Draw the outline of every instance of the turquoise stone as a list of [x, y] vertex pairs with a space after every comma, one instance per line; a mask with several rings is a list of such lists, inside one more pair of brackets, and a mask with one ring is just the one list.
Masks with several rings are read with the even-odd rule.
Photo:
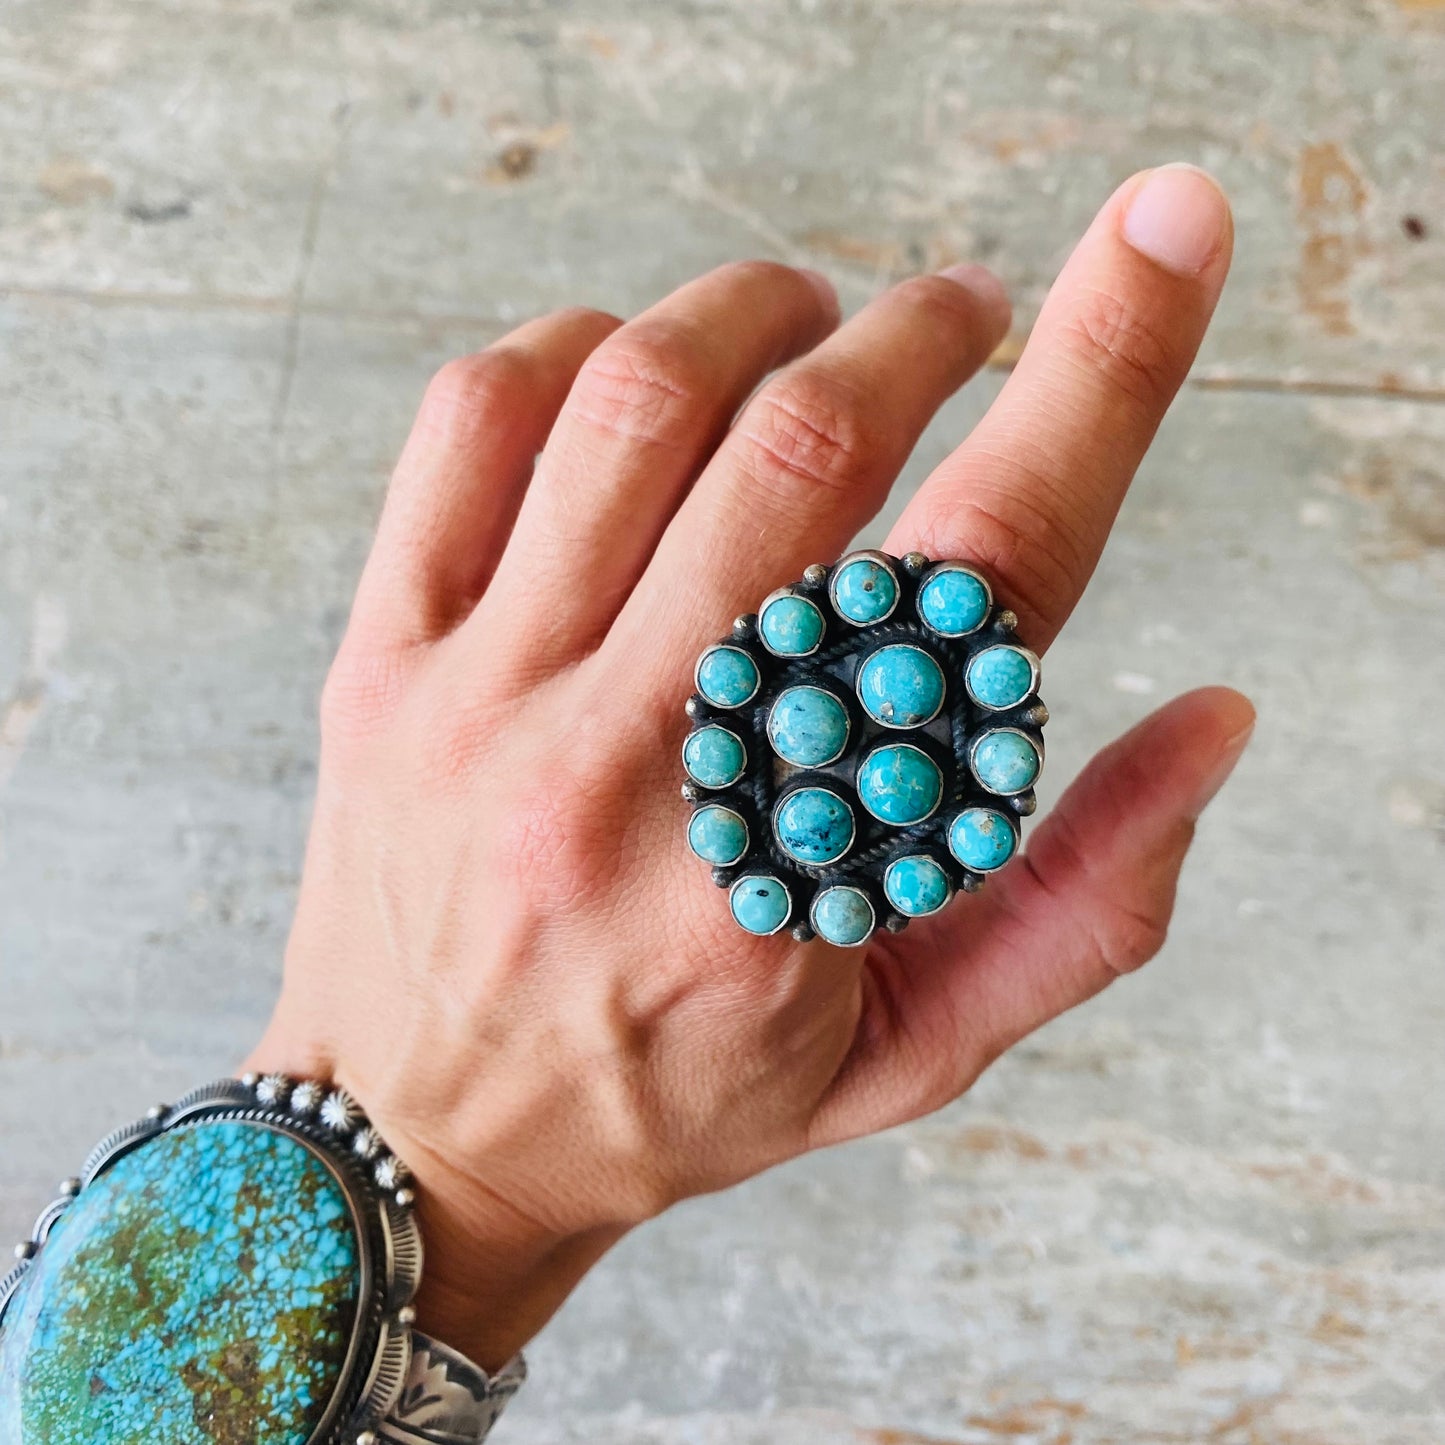
[[845, 561], [836, 569], [830, 583], [830, 596], [838, 614], [856, 625], [866, 625], [882, 621], [891, 614], [898, 600], [898, 585], [891, 569], [872, 557], [857, 557]]
[[769, 712], [767, 734], [773, 749], [783, 760], [801, 767], [818, 767], [836, 761], [846, 749], [850, 731], [847, 709], [835, 695], [823, 688], [807, 685], [787, 687], [776, 699]]
[[945, 681], [941, 666], [927, 651], [910, 644], [891, 644], [878, 649], [864, 660], [857, 674], [856, 691], [865, 710], [874, 720], [889, 728], [903, 729], [923, 725], [937, 715], [944, 703]]
[[906, 826], [923, 821], [937, 808], [942, 798], [943, 780], [939, 767], [925, 752], [909, 744], [898, 743], [876, 747], [863, 761], [858, 771], [857, 788], [862, 805], [880, 821], [898, 826]]
[[785, 885], [773, 874], [746, 875], [733, 885], [729, 895], [730, 909], [736, 922], [748, 932], [759, 935], [767, 935], [777, 932], [786, 924], [791, 912], [791, 900]]
[[974, 775], [983, 788], [992, 793], [1010, 795], [1024, 791], [1033, 785], [1041, 770], [1041, 757], [1035, 744], [1023, 733], [1010, 729], [997, 729], [983, 734], [973, 745], [970, 756], [971, 765]]
[[696, 809], [689, 822], [687, 835], [690, 848], [701, 859], [716, 866], [729, 866], [739, 861], [747, 851], [749, 836], [747, 824], [739, 813], [720, 804], [708, 804]]
[[844, 800], [829, 789], [816, 786], [804, 786], [783, 797], [774, 809], [773, 826], [777, 843], [786, 855], [804, 864], [820, 866], [841, 858], [853, 844], [856, 829], [852, 810]]
[[742, 776], [746, 766], [746, 752], [742, 741], [736, 734], [717, 724], [710, 724], [691, 733], [684, 744], [683, 756], [685, 767], [690, 777], [703, 787], [717, 789], [730, 786]]
[[940, 634], [951, 637], [963, 636], [977, 630], [988, 617], [991, 606], [991, 595], [987, 584], [976, 573], [958, 563], [944, 563], [935, 568], [926, 578], [919, 590], [917, 605], [922, 620]]
[[993, 710], [1002, 710], [1019, 705], [1035, 688], [1035, 666], [1030, 656], [1020, 648], [1008, 645], [998, 645], [986, 648], [973, 657], [967, 666], [966, 681], [968, 693], [980, 705]]
[[766, 647], [774, 654], [785, 657], [800, 657], [809, 655], [818, 648], [823, 638], [825, 625], [822, 612], [812, 600], [790, 593], [780, 593], [765, 601], [759, 615], [759, 634]]
[[816, 933], [826, 941], [841, 946], [853, 946], [865, 942], [871, 935], [875, 921], [874, 909], [866, 894], [856, 887], [841, 885], [827, 888], [818, 893], [810, 909], [810, 921]]
[[359, 1303], [360, 1265], [358, 1242], [345, 1196], [324, 1162], [300, 1141], [257, 1124], [223, 1120], [165, 1134], [120, 1159], [84, 1191], [61, 1219], [13, 1298], [0, 1331], [0, 1445], [303, 1445], [317, 1427], [338, 1384]]
[[758, 691], [761, 679], [757, 666], [752, 657], [743, 649], [725, 644], [712, 647], [704, 652], [697, 665], [695, 679], [698, 692], [708, 701], [720, 708], [735, 708], [746, 704]]
[[1015, 827], [1007, 817], [995, 810], [981, 807], [972, 807], [961, 812], [951, 821], [948, 831], [948, 846], [954, 857], [967, 868], [980, 873], [990, 872], [1005, 865], [1015, 853], [1018, 839]]
[[888, 901], [899, 914], [909, 918], [923, 917], [938, 911], [949, 902], [952, 890], [948, 875], [936, 859], [926, 854], [917, 854], [896, 859], [888, 865], [884, 875], [884, 890]]

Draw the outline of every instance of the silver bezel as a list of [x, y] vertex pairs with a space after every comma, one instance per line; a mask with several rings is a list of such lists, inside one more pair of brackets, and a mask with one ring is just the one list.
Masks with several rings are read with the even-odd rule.
[[[693, 678], [695, 691], [710, 706], [725, 711], [732, 711], [746, 706], [756, 697], [762, 686], [762, 674], [756, 661], [746, 648], [727, 641], [708, 646], [699, 656], [694, 668]], [[735, 703], [720, 703], [709, 697], [700, 684], [700, 671], [702, 663], [708, 656], [719, 651], [726, 651], [740, 653], [754, 669], [757, 679], [752, 690], [745, 698]]]
[[[961, 807], [949, 819], [944, 830], [944, 839], [950, 855], [958, 865], [972, 873], [984, 876], [996, 872], [1005, 867], [1017, 857], [1022, 840], [1022, 830], [1017, 819], [1011, 816], [1000, 807], [974, 802]], [[997, 864], [983, 867], [960, 858], [953, 846], [952, 832], [957, 821], [970, 813], [986, 813], [1003, 820], [1013, 836], [1013, 845], [1008, 858]]]
[[[872, 939], [877, 925], [877, 909], [866, 891], [855, 884], [845, 883], [828, 884], [816, 893], [809, 907], [809, 924], [817, 935], [832, 946], [850, 948], [866, 946]], [[827, 937], [817, 928], [816, 915], [817, 906], [823, 898], [833, 892], [850, 892], [862, 897], [869, 909], [870, 921], [868, 929], [863, 937], [851, 943], [840, 943]]]
[[[770, 704], [764, 726], [764, 734], [773, 750], [786, 766], [806, 770], [827, 767], [835, 763], [846, 754], [853, 741], [853, 723], [846, 706], [834, 691], [815, 682], [803, 682], [785, 685]], [[837, 704], [844, 714], [845, 731], [842, 744], [833, 755], [818, 762], [801, 764], [786, 758], [779, 749], [773, 734], [773, 720], [778, 704], [790, 694], [796, 692], [814, 692], [825, 696]]]
[[[915, 610], [920, 622], [927, 628], [939, 636], [953, 640], [974, 636], [985, 627], [994, 615], [995, 602], [992, 588], [987, 578], [976, 568], [959, 560], [944, 560], [929, 568], [919, 580], [916, 593]], [[972, 628], [964, 631], [946, 632], [929, 622], [923, 612], [922, 601], [924, 590], [938, 576], [955, 572], [962, 572], [972, 577], [982, 585], [987, 601], [982, 619]]]
[[[930, 917], [943, 910], [954, 897], [955, 889], [946, 869], [930, 851], [919, 850], [900, 855], [890, 860], [884, 868], [882, 883], [885, 900], [899, 915], [910, 920]], [[889, 875], [901, 864], [917, 858], [926, 858], [938, 868], [945, 884], [945, 897], [937, 907], [918, 913], [905, 913], [889, 893], [888, 884]]]
[[[822, 781], [809, 781], [781, 793], [774, 805], [769, 819], [775, 845], [782, 854], [793, 863], [805, 868], [820, 869], [833, 867], [852, 851], [858, 841], [858, 822], [857, 815], [847, 799], [838, 788]], [[846, 845], [838, 854], [822, 863], [816, 863], [798, 857], [785, 847], [778, 832], [777, 819], [779, 811], [794, 797], [804, 792], [822, 792], [836, 798], [844, 807], [848, 814], [850, 823], [850, 834]]]
[[747, 929], [743, 930], [755, 937], [770, 937], [780, 932], [787, 927], [792, 918], [795, 906], [792, 891], [784, 880], [776, 872], [754, 872], [741, 875], [731, 884], [728, 891], [729, 911], [736, 923], [736, 915], [733, 911], [733, 899], [736, 892], [745, 883], [761, 878], [765, 878], [777, 884], [783, 890], [788, 906], [782, 920], [772, 929], [765, 934], [759, 934]]
[[[839, 560], [830, 573], [828, 583], [828, 595], [830, 604], [836, 616], [847, 625], [860, 630], [878, 625], [890, 619], [897, 610], [903, 595], [903, 586], [893, 559], [883, 552], [871, 549], [865, 549], [849, 553]], [[837, 579], [848, 565], [863, 560], [871, 561], [882, 567], [893, 580], [895, 592], [893, 603], [886, 612], [879, 617], [860, 622], [847, 616], [838, 606], [836, 591]]]
[[[926, 727], [942, 713], [947, 701], [948, 681], [942, 665], [929, 649], [920, 642], [911, 638], [887, 640], [861, 659], [854, 677], [854, 692], [866, 717], [889, 731], [904, 733], [913, 732]], [[863, 696], [862, 687], [863, 674], [868, 664], [886, 651], [912, 650], [924, 657], [938, 669], [941, 684], [939, 703], [932, 713], [920, 721], [912, 723], [900, 723], [882, 718], [870, 710]]]
[[[348, 1107], [332, 1111], [339, 1126], [325, 1124], [314, 1106], [314, 1083], [267, 1074], [264, 1079], [252, 1075], [209, 1084], [106, 1136], [89, 1155], [79, 1178], [63, 1184], [60, 1195], [38, 1216], [30, 1238], [17, 1249], [19, 1262], [0, 1283], [0, 1320], [55, 1225], [77, 1197], [120, 1159], [164, 1134], [228, 1119], [274, 1130], [302, 1142], [327, 1167], [346, 1198], [357, 1238], [360, 1264], [359, 1305], [337, 1387], [307, 1445], [352, 1445], [382, 1427], [401, 1396], [413, 1350], [412, 1301], [422, 1277], [422, 1245], [409, 1188], [381, 1188], [376, 1176], [405, 1178], [405, 1169], [384, 1147], [373, 1149], [373, 1130], [364, 1156], [355, 1151], [356, 1136], [372, 1129], [364, 1115], [341, 1090], [328, 1091]], [[288, 1108], [290, 1097], [300, 1087], [299, 1112]]]
[[[757, 638], [763, 648], [773, 656], [788, 661], [813, 656], [821, 649], [827, 634], [827, 616], [815, 600], [795, 587], [781, 587], [766, 596], [758, 609]], [[818, 616], [821, 625], [819, 640], [812, 648], [804, 652], [782, 652], [770, 645], [763, 630], [763, 618], [770, 604], [785, 598], [791, 598], [810, 606]]]
[[[721, 801], [710, 799], [699, 804], [688, 819], [687, 830], [687, 839], [688, 845], [694, 856], [717, 867], [731, 867], [745, 857], [751, 845], [751, 832], [746, 817], [738, 810]], [[742, 827], [744, 835], [743, 847], [737, 855], [726, 863], [718, 863], [703, 857], [692, 844], [691, 830], [698, 818], [703, 812], [716, 809], [725, 812], [736, 818]]]
[[[736, 785], [741, 778], [746, 775], [750, 760], [747, 744], [740, 731], [719, 721], [709, 720], [689, 732], [683, 743], [681, 753], [684, 771], [689, 779], [698, 787], [712, 793], [720, 792]], [[689, 767], [687, 749], [696, 737], [709, 730], [716, 730], [727, 734], [737, 741], [742, 752], [742, 763], [738, 772], [728, 783], [710, 783], [698, 778]]]
[[882, 817], [869, 806], [859, 783], [855, 785], [861, 807], [875, 820], [888, 826], [901, 829], [917, 827], [935, 816], [943, 805], [947, 789], [947, 781], [936, 759], [924, 748], [913, 742], [882, 733], [876, 742], [859, 761], [857, 776], [860, 780], [863, 770], [876, 754], [886, 749], [906, 749], [922, 755], [935, 770], [939, 778], [938, 796], [929, 811], [921, 817], [906, 823], [898, 823]]
[[[1019, 727], [1004, 726], [1000, 727], [989, 727], [977, 734], [970, 744], [967, 755], [970, 774], [981, 790], [995, 797], [1010, 798], [1026, 793], [1036, 785], [1045, 761], [1042, 739]], [[975, 764], [975, 754], [981, 744], [989, 738], [1002, 733], [1015, 734], [1025, 739], [1032, 747], [1039, 762], [1033, 779], [1025, 786], [1016, 790], [1002, 791], [991, 787], [978, 776]]]
[[[969, 698], [979, 708], [992, 713], [1006, 713], [1023, 706], [1038, 693], [1041, 683], [1041, 666], [1039, 658], [1033, 651], [1013, 642], [1002, 641], [991, 643], [971, 655], [963, 670], [964, 687]], [[970, 676], [974, 663], [994, 650], [1010, 651], [1020, 654], [1029, 662], [1031, 673], [1029, 689], [1018, 702], [1000, 707], [981, 700], [974, 691]]]

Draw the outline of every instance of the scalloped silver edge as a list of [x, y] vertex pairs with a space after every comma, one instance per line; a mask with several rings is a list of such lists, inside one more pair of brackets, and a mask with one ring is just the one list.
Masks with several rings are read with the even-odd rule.
[[[493, 1378], [453, 1350], [412, 1331], [415, 1313], [410, 1304], [422, 1280], [423, 1248], [409, 1187], [385, 1188], [377, 1181], [377, 1171], [387, 1163], [390, 1176], [405, 1181], [410, 1171], [384, 1146], [362, 1158], [351, 1145], [362, 1129], [381, 1141], [359, 1106], [347, 1111], [344, 1123], [323, 1123], [313, 1107], [290, 1109], [291, 1093], [303, 1085], [307, 1100], [337, 1092], [319, 1082], [267, 1075], [258, 1098], [259, 1077], [248, 1075], [208, 1083], [106, 1135], [88, 1155], [79, 1178], [63, 1183], [60, 1194], [39, 1213], [29, 1239], [17, 1247], [17, 1264], [0, 1279], [0, 1319], [55, 1226], [77, 1196], [117, 1160], [165, 1132], [212, 1117], [241, 1118], [267, 1124], [315, 1148], [331, 1162], [356, 1215], [362, 1248], [362, 1291], [367, 1301], [356, 1317], [345, 1376], [307, 1445], [378, 1445], [378, 1441], [463, 1445], [482, 1440], [526, 1375], [521, 1355]], [[435, 1400], [443, 1396], [452, 1402], [448, 1422], [419, 1423], [414, 1410], [403, 1419], [393, 1413], [408, 1400]], [[361, 1364], [358, 1348], [373, 1328], [377, 1333], [358, 1391], [354, 1382]], [[380, 1257], [372, 1261], [365, 1226], [373, 1223], [381, 1243]], [[347, 1410], [344, 1403], [355, 1392], [357, 1401]]]

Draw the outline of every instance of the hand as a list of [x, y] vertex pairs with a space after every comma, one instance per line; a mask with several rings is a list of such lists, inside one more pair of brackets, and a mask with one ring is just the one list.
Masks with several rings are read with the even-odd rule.
[[[1025, 856], [943, 914], [856, 952], [743, 934], [685, 842], [678, 761], [694, 658], [731, 620], [813, 561], [833, 559], [876, 511], [931, 415], [985, 361], [1010, 323], [1002, 287], [971, 266], [896, 285], [839, 328], [835, 296], [823, 278], [774, 264], [740, 263], [697, 279], [628, 324], [582, 309], [539, 319], [435, 377], [400, 462], [322, 705], [323, 745], [316, 814], [280, 1004], [250, 1067], [332, 1075], [355, 1094], [416, 1175], [429, 1251], [422, 1324], [494, 1367], [535, 1332], [590, 1265], [625, 1231], [683, 1197], [724, 1187], [801, 1152], [904, 1121], [949, 1103], [1013, 1042], [1150, 958], [1162, 944], [1193, 822], [1243, 750], [1254, 716], [1245, 699], [1219, 688], [1178, 699], [1099, 756], [1032, 835]], [[1224, 197], [1197, 171], [1172, 167], [1131, 179], [1106, 205], [1054, 287], [1017, 369], [975, 433], [925, 482], [894, 530], [888, 549], [975, 560], [1038, 652], [1050, 644], [1086, 585], [1135, 468], [1194, 356], [1226, 276], [1233, 234]]]

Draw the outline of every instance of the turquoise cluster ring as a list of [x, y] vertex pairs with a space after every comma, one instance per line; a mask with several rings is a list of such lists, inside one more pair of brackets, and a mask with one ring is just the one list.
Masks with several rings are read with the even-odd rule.
[[895, 932], [944, 908], [957, 893], [975, 891], [1019, 851], [1021, 819], [1032, 813], [1044, 756], [1039, 660], [1016, 637], [1017, 617], [996, 604], [987, 578], [969, 563], [867, 550], [850, 553], [832, 566], [813, 565], [797, 583], [774, 591], [697, 659], [683, 757], [688, 846], [727, 892], [732, 919], [748, 933], [822, 939], [841, 946], [865, 945], [879, 927]]

